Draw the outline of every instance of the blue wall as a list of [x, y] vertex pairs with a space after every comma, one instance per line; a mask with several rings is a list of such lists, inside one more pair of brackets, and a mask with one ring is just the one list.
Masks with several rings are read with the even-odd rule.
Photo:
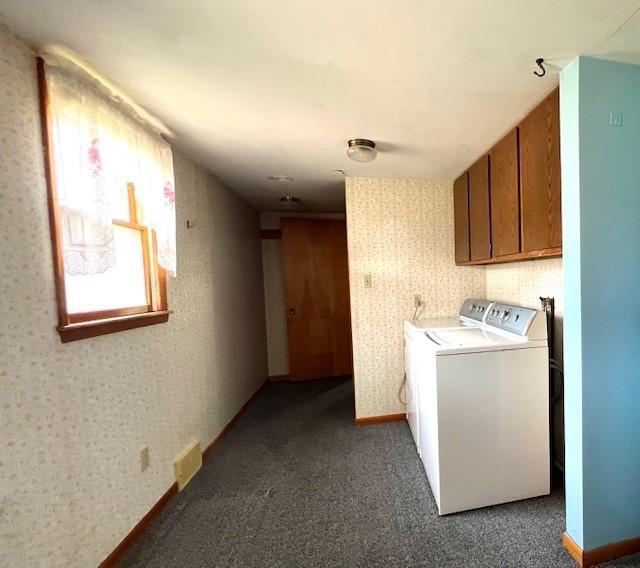
[[[567, 532], [583, 549], [588, 550], [613, 542], [640, 536], [640, 67], [584, 57], [580, 57], [569, 65], [561, 74], [561, 113], [565, 310], [564, 319], [567, 515]], [[622, 113], [622, 127], [610, 126], [610, 112]]]

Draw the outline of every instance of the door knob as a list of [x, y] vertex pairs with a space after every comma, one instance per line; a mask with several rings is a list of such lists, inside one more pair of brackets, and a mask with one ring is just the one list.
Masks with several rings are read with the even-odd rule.
[[285, 310], [287, 315], [292, 317], [293, 316], [296, 314], [296, 310], [293, 308], [289, 308]]

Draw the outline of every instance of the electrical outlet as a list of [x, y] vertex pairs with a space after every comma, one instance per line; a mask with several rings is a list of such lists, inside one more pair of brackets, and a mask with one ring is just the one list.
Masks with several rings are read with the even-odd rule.
[[150, 463], [150, 456], [149, 447], [147, 446], [140, 451], [140, 471], [143, 472], [149, 467]]
[[415, 294], [414, 297], [414, 307], [417, 308], [421, 306], [422, 304], [421, 294]]
[[372, 275], [370, 274], [365, 274], [364, 277], [364, 287], [367, 288], [372, 288]]

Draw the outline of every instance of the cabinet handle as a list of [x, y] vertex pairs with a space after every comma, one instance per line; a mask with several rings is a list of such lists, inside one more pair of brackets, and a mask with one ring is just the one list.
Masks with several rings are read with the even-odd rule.
[[291, 317], [295, 316], [296, 312], [297, 311], [293, 308], [290, 308], [286, 309], [286, 314]]

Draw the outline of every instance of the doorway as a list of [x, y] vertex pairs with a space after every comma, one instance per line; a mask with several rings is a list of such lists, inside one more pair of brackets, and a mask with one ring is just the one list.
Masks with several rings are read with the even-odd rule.
[[281, 228], [285, 307], [289, 361], [290, 380], [304, 380], [317, 378], [343, 376], [352, 374], [352, 358], [346, 228], [344, 220], [295, 218], [283, 218]]

